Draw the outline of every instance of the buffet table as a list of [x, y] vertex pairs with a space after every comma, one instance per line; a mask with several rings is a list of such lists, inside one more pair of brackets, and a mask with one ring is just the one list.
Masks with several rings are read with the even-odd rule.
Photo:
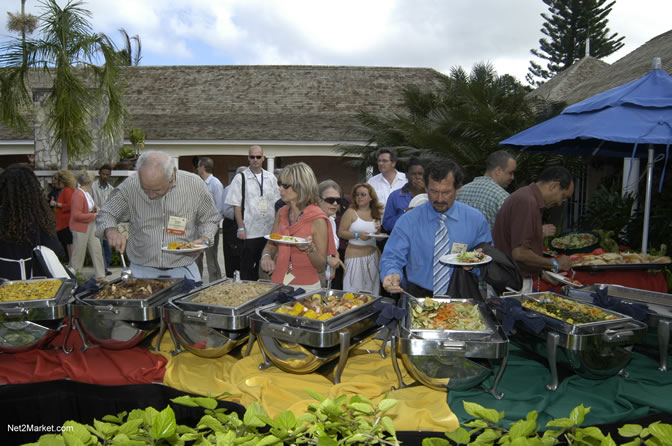
[[[668, 293], [668, 287], [663, 273], [658, 271], [636, 270], [611, 270], [609, 271], [590, 272], [588, 271], [575, 271], [574, 279], [580, 281], [583, 285], [602, 284], [607, 284], [620, 285], [628, 287], [664, 293]], [[560, 291], [563, 285], [558, 286], [554, 286], [544, 281], [540, 281], [539, 291]]]

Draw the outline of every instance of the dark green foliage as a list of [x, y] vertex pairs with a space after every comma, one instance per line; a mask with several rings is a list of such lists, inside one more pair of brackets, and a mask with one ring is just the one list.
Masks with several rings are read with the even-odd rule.
[[586, 55], [586, 42], [589, 37], [589, 55], [599, 59], [603, 58], [617, 51], [624, 46], [624, 37], [614, 33], [608, 28], [608, 16], [615, 2], [611, 1], [607, 5], [607, 0], [542, 0], [548, 7], [548, 13], [541, 14], [545, 21], [540, 32], [546, 36], [539, 39], [539, 49], [532, 49], [531, 54], [547, 61], [545, 68], [531, 60], [526, 79], [531, 85], [537, 86], [564, 70]]

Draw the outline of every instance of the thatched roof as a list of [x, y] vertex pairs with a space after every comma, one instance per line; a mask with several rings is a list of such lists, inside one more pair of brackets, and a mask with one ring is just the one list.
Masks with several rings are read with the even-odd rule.
[[[345, 139], [347, 131], [356, 123], [355, 116], [359, 111], [399, 111], [402, 100], [401, 88], [412, 83], [425, 88], [435, 86], [442, 75], [431, 68], [359, 67], [329, 66], [141, 66], [126, 68], [128, 87], [125, 99], [131, 118], [127, 127], [144, 129], [147, 140], [257, 140], [336, 141]], [[21, 135], [0, 125], [0, 139], [32, 139], [32, 133]], [[47, 80], [34, 80], [36, 88], [48, 86]]]

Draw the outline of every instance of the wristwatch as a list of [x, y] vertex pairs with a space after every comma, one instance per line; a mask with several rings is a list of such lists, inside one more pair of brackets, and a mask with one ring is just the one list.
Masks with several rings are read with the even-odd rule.
[[554, 273], [558, 273], [559, 271], [559, 265], [556, 259], [551, 259], [551, 261], [553, 265], [553, 271]]

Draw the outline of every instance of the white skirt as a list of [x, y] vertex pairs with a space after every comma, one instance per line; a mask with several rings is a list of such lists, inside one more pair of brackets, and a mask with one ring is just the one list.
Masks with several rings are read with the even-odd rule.
[[343, 282], [343, 290], [356, 293], [365, 291], [370, 293], [375, 296], [379, 295], [380, 291], [379, 262], [379, 255], [377, 251], [367, 256], [361, 257], [345, 258], [345, 270]]

